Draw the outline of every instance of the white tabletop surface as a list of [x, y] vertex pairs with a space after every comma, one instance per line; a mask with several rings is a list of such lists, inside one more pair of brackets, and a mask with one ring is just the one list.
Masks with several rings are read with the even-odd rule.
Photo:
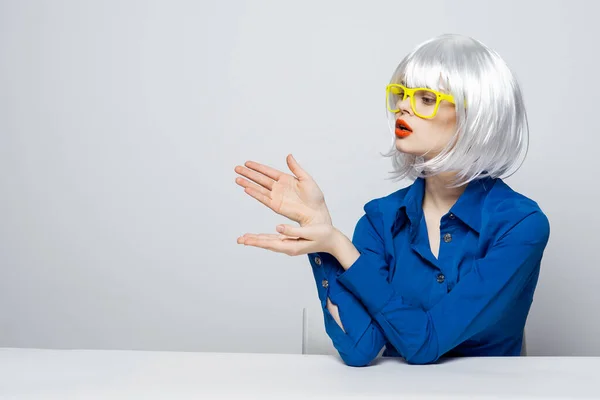
[[589, 398], [600, 399], [600, 357], [565, 358], [547, 357], [466, 358], [449, 360], [435, 365], [409, 365], [397, 359], [382, 358], [369, 367], [358, 368], [345, 366], [339, 358], [331, 356], [304, 355], [165, 352], [84, 350], [48, 350], [0, 348], [0, 399], [201, 399], [224, 398], [246, 399], [333, 398], [470, 399], [576, 399]]

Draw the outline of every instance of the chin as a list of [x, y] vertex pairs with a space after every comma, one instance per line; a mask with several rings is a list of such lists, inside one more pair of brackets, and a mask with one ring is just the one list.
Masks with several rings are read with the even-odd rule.
[[415, 153], [414, 154], [418, 153], [417, 149], [415, 147], [413, 143], [411, 146], [411, 143], [410, 136], [405, 138], [397, 137], [395, 139], [395, 146], [397, 150], [403, 153], [411, 154]]
[[429, 144], [421, 142], [423, 141], [418, 137], [413, 134], [403, 138], [395, 136], [395, 146], [398, 151], [402, 153], [411, 155], [416, 156], [423, 156], [424, 154], [431, 153], [433, 147]]

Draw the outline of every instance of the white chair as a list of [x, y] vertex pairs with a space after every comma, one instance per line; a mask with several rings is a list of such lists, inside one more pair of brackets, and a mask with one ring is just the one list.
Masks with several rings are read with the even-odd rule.
[[323, 310], [318, 306], [303, 308], [302, 311], [302, 354], [312, 354], [339, 355], [332, 342], [325, 330], [324, 323]]

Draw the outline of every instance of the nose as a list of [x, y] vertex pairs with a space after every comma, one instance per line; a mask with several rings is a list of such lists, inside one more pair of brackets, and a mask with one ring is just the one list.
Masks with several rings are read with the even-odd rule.
[[411, 101], [410, 96], [405, 96], [407, 97], [403, 100], [398, 100], [397, 104], [398, 112], [396, 112], [402, 115], [406, 113], [410, 115], [412, 112]]

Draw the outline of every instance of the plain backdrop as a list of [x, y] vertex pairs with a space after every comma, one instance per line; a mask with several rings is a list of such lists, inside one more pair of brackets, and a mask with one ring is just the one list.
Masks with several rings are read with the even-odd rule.
[[0, 0], [0, 347], [24, 347], [300, 353], [303, 308], [318, 305], [316, 287], [306, 256], [292, 257], [236, 244], [236, 238], [246, 232], [273, 232], [277, 224], [289, 222], [244, 193], [235, 183], [234, 167], [252, 159], [286, 171], [285, 156], [291, 152], [323, 189], [336, 227], [350, 236], [367, 200], [386, 195], [410, 183], [389, 181], [390, 160], [381, 156], [394, 142], [385, 117], [384, 88], [397, 64], [417, 43], [446, 32], [473, 36], [499, 52], [515, 72], [523, 88], [531, 128], [530, 151], [524, 166], [506, 183], [539, 203], [551, 221], [551, 234], [527, 327], [529, 355], [600, 355], [598, 235], [598, 150], [599, 146], [598, 3], [594, 1], [350, 1], [346, 0], [266, 1]]

